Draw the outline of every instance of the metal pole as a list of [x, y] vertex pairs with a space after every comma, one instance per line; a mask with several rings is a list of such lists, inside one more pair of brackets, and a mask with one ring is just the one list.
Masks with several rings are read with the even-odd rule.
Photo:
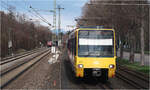
[[[56, 24], [56, 0], [54, 0], [54, 9], [53, 20], [53, 24], [56, 35], [57, 35]], [[55, 35], [55, 40], [56, 42], [56, 38], [57, 38]]]
[[[61, 21], [60, 17], [61, 19], [60, 12], [60, 4], [58, 7], [59, 14], [58, 27], [58, 34], [60, 34], [61, 25]], [[61, 36], [58, 38], [61, 39]]]
[[[61, 30], [61, 10], [65, 9], [60, 7], [62, 6], [58, 5], [58, 9], [57, 7], [59, 13], [58, 26], [58, 31], [59, 29], [58, 34], [60, 34]], [[62, 36], [61, 38], [61, 34], [59, 38], [61, 41]]]
[[[2, 49], [1, 45], [2, 41], [1, 36], [2, 31], [1, 28], [1, 24], [0, 25], [0, 62], [1, 60], [2, 55], [1, 52], [2, 52], [1, 47]], [[2, 13], [0, 13], [0, 23], [3, 23], [2, 22]]]
[[[55, 41], [55, 45], [57, 40], [57, 36], [56, 23], [56, 0], [54, 0], [54, 9], [53, 20], [53, 24], [55, 32], [55, 34], [56, 34], [54, 39], [53, 40]], [[56, 44], [54, 48], [55, 48], [55, 60], [57, 60], [56, 55]]]

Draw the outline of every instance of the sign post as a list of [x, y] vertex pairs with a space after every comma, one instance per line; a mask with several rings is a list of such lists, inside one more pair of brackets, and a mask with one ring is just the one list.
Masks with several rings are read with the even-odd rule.
[[8, 33], [9, 37], [8, 46], [9, 51], [9, 55], [12, 55], [13, 57], [12, 45], [12, 39], [11, 30], [10, 28]]

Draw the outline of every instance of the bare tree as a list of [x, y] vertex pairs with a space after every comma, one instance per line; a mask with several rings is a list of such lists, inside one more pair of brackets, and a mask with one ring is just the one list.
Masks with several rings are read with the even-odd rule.
[[[129, 59], [132, 64], [134, 61], [134, 53], [140, 50], [141, 54], [141, 63], [143, 59], [144, 61], [144, 51], [147, 48], [149, 48], [148, 37], [149, 37], [148, 33], [148, 29], [145, 27], [148, 27], [148, 21], [147, 16], [148, 18], [148, 12], [146, 8], [148, 8], [148, 5], [145, 5], [143, 11], [142, 10], [140, 6], [143, 4], [148, 4], [147, 0], [137, 1], [115, 0], [109, 0], [105, 1], [97, 0], [90, 0], [88, 3], [87, 2], [83, 8], [81, 17], [78, 21], [78, 26], [82, 25], [91, 26], [98, 25], [102, 25], [106, 28], [114, 28], [116, 32], [116, 39], [117, 43], [120, 43], [119, 48], [120, 46], [120, 57], [123, 58], [123, 50], [127, 50], [130, 49], [130, 57]], [[146, 48], [144, 48], [145, 46]]]
[[[8, 37], [9, 33], [7, 32], [10, 32], [9, 30], [11, 27], [11, 33], [10, 33], [11, 39], [13, 42], [13, 51], [15, 52], [19, 50], [19, 49], [30, 50], [40, 46], [40, 42], [46, 45], [46, 42], [49, 40], [51, 40], [52, 33], [51, 32], [48, 28], [49, 27], [47, 27], [40, 25], [39, 26], [35, 25], [34, 24], [34, 23], [30, 21], [26, 21], [26, 17], [27, 18], [25, 14], [19, 14], [16, 16], [17, 15], [13, 13], [13, 11], [9, 10], [11, 11], [7, 14], [3, 12], [0, 12], [1, 16], [1, 40], [0, 38], [1, 42], [0, 44], [1, 46], [1, 52], [4, 52], [0, 54], [2, 55], [0, 56], [4, 57], [7, 56], [8, 52], [8, 43], [9, 39]], [[41, 33], [38, 33], [39, 32]]]

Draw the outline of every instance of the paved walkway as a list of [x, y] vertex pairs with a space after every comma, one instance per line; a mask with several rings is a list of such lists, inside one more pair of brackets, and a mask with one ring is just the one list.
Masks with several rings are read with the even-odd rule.
[[[150, 65], [150, 55], [146, 54], [145, 53], [145, 58], [144, 65]], [[140, 62], [140, 57], [142, 56], [138, 53], [135, 53], [134, 61], [139, 62]], [[129, 52], [125, 52], [124, 50], [123, 54], [123, 58], [129, 60], [130, 54]], [[120, 55], [119, 50], [117, 53], [118, 58]]]

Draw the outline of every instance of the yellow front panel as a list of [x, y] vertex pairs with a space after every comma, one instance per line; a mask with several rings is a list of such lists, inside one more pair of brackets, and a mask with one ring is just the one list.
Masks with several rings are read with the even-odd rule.
[[83, 71], [84, 73], [84, 68], [76, 68], [76, 73], [77, 71], [76, 76], [77, 77], [83, 77], [84, 75]]
[[[108, 69], [108, 77], [110, 78], [114, 76], [115, 74], [116, 66], [116, 54], [115, 39], [115, 31], [112, 29], [95, 29], [87, 28], [83, 28], [81, 29], [77, 29], [76, 32], [76, 53], [77, 51], [75, 58], [75, 67], [76, 75], [78, 78], [80, 74], [80, 77], [83, 77], [84, 75], [84, 68], [103, 68]], [[78, 57], [78, 31], [80, 30], [110, 30], [114, 32], [114, 57], [108, 58], [110, 57]], [[78, 68], [78, 64], [83, 64], [84, 67], [82, 69]], [[115, 66], [113, 69], [110, 69], [109, 66], [110, 64], [114, 64]]]
[[[108, 69], [108, 77], [111, 78], [115, 76], [116, 65], [116, 57], [112, 58], [87, 58], [81, 57], [83, 58], [79, 57], [77, 57], [75, 58], [76, 68], [76, 76], [79, 77], [83, 77], [84, 75], [84, 68], [95, 68]], [[113, 69], [110, 69], [109, 66], [110, 64], [114, 64], [115, 66]], [[78, 68], [78, 64], [83, 64], [83, 68]]]
[[83, 64], [84, 66], [84, 68], [109, 68], [110, 63], [111, 64], [115, 64], [114, 65], [116, 64], [115, 61], [116, 58], [79, 58], [78, 56], [76, 64]]
[[111, 78], [115, 76], [115, 72], [116, 68], [114, 69], [109, 69], [108, 73], [108, 77]]

